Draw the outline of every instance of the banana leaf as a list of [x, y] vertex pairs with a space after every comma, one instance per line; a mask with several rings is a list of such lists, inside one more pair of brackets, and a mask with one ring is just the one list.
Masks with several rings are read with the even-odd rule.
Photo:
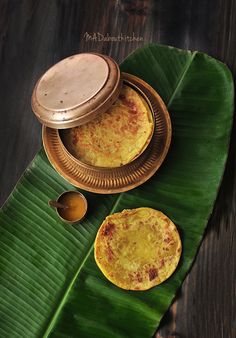
[[[38, 153], [25, 172], [1, 210], [0, 219], [0, 337], [94, 337], [112, 338], [139, 337], [152, 337], [163, 315], [170, 305], [193, 261], [202, 238], [208, 220], [211, 214], [223, 173], [227, 157], [233, 111], [233, 83], [230, 71], [224, 64], [202, 53], [181, 50], [171, 47], [155, 44], [149, 44], [132, 53], [121, 65], [121, 70], [138, 76], [146, 81], [159, 92], [169, 109], [173, 126], [173, 136], [171, 148], [165, 161], [160, 170], [145, 184], [126, 193], [111, 195], [100, 195], [85, 193], [89, 203], [88, 217], [79, 225], [73, 226], [63, 223], [48, 205], [48, 199], [54, 199], [65, 189], [75, 189], [61, 177], [57, 173], [50, 165], [43, 150]], [[93, 249], [94, 240], [98, 227], [107, 215], [128, 208], [135, 208], [143, 206], [156, 208], [168, 215], [178, 227], [182, 238], [183, 250], [181, 261], [175, 273], [164, 283], [147, 291], [140, 292], [126, 291], [118, 288], [107, 281], [95, 264]]]

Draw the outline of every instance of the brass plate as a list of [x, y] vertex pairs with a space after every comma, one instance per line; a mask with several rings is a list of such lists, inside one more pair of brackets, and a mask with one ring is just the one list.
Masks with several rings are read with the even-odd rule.
[[151, 104], [154, 114], [155, 126], [152, 140], [146, 149], [141, 155], [131, 162], [118, 168], [99, 168], [85, 165], [74, 159], [73, 156], [69, 156], [60, 138], [58, 130], [43, 126], [43, 144], [49, 160], [59, 174], [73, 185], [82, 189], [93, 192], [105, 194], [118, 193], [130, 190], [142, 184], [150, 178], [156, 172], [163, 162], [167, 154], [171, 140], [171, 123], [168, 111], [165, 105], [160, 97], [152, 87], [142, 80], [131, 74], [123, 73], [124, 79], [132, 83], [140, 89], [147, 97]]

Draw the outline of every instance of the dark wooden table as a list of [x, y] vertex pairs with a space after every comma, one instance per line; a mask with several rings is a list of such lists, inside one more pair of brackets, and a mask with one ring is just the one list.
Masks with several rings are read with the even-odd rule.
[[[78, 1], [56, 0], [52, 1], [20, 0], [0, 0], [0, 129], [1, 133], [0, 154], [0, 203], [2, 204], [8, 196], [22, 173], [41, 146], [41, 126], [31, 112], [30, 100], [33, 87], [36, 81], [43, 72], [58, 60], [77, 52], [96, 51], [110, 55], [119, 62], [137, 47], [149, 42], [158, 42], [186, 49], [203, 51], [227, 63], [235, 76], [236, 72], [236, 0], [153, 0], [149, 1], [133, 0], [94, 0]], [[164, 318], [157, 333], [157, 337], [216, 338], [236, 338], [236, 290], [236, 203], [235, 188], [236, 170], [235, 166], [236, 130], [234, 125], [229, 159], [215, 208], [194, 265], [177, 296], [176, 300]], [[140, 41], [126, 42], [111, 42], [101, 41], [101, 34], [106, 35], [117, 37], [121, 33], [126, 36], [135, 36]], [[90, 34], [94, 39], [89, 39]]]

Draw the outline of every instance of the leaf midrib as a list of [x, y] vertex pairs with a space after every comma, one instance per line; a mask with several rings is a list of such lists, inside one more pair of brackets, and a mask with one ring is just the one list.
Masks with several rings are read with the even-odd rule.
[[[58, 306], [47, 327], [44, 334], [43, 333], [43, 338], [47, 338], [51, 332], [58, 317], [66, 301], [67, 297], [75, 282], [81, 270], [85, 264], [93, 249], [94, 244], [93, 240], [92, 243], [87, 253], [82, 261], [80, 266], [79, 267], [72, 280], [61, 299]], [[169, 108], [182, 84], [186, 74], [188, 71], [192, 63], [194, 58], [198, 51], [194, 51], [196, 52], [193, 52], [190, 58], [183, 69], [183, 72], [181, 73], [179, 78], [176, 84], [176, 87], [171, 96], [166, 104], [168, 108]], [[115, 210], [124, 193], [120, 193], [113, 206], [109, 214], [112, 214]]]
[[192, 63], [194, 58], [197, 53], [197, 51], [194, 51], [185, 66], [182, 73], [181, 73], [179, 78], [177, 82], [175, 90], [174, 89], [173, 93], [169, 99], [168, 103], [166, 104], [168, 108], [169, 108], [174, 99], [180, 88], [182, 84], [186, 74], [188, 71]]
[[[68, 287], [61, 300], [58, 307], [57, 308], [49, 323], [48, 327], [46, 329], [45, 333], [43, 334], [43, 338], [46, 338], [50, 334], [53, 327], [60, 313], [60, 312], [64, 305], [67, 297], [75, 282], [80, 272], [87, 260], [93, 250], [94, 242], [93, 240], [92, 243], [87, 253], [81, 263], [71, 282]], [[110, 212], [111, 215], [115, 210], [120, 200], [123, 195], [123, 193], [122, 193], [120, 194], [119, 194]]]

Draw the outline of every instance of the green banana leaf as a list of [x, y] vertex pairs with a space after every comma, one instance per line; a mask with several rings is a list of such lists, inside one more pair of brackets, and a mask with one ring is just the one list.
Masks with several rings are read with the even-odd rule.
[[[0, 337], [80, 337], [125, 338], [152, 337], [163, 315], [171, 303], [194, 259], [217, 195], [227, 157], [233, 110], [233, 83], [230, 71], [225, 65], [202, 53], [186, 51], [156, 44], [149, 44], [131, 54], [121, 65], [121, 70], [134, 74], [145, 80], [159, 92], [169, 109], [173, 126], [173, 136], [171, 148], [163, 165], [153, 178], [143, 185], [131, 191], [117, 195], [100, 195], [85, 193], [89, 203], [88, 217], [79, 225], [73, 226], [63, 223], [48, 205], [48, 200], [56, 198], [63, 190], [74, 188], [55, 172], [49, 163], [43, 150], [39, 152], [22, 177], [2, 209], [0, 216]], [[142, 207], [147, 206], [161, 210], [171, 218], [179, 228], [183, 244], [182, 259], [175, 273], [164, 283], [150, 290], [142, 292], [126, 291], [118, 288], [107, 281], [95, 264], [93, 249], [94, 240], [98, 227], [107, 215], [128, 208]]]

